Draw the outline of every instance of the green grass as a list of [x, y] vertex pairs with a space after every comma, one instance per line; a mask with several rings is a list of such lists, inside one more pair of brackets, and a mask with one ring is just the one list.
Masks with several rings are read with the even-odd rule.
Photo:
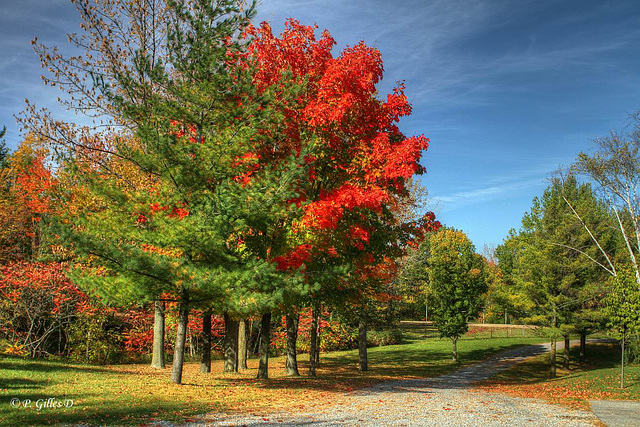
[[558, 351], [558, 370], [556, 379], [549, 379], [549, 366], [548, 355], [539, 356], [519, 364], [483, 382], [481, 388], [526, 397], [534, 397], [573, 407], [588, 408], [588, 400], [640, 400], [640, 364], [633, 364], [625, 367], [625, 388], [620, 390], [620, 346], [615, 343], [608, 344], [587, 344], [585, 364], [579, 365], [579, 349], [572, 346], [570, 354], [570, 369], [562, 369], [562, 351]]
[[[486, 324], [471, 324], [467, 333], [467, 337], [472, 338], [495, 338], [528, 337], [537, 337], [541, 335], [540, 331], [535, 326], [519, 325]], [[413, 336], [418, 336], [422, 338], [437, 338], [440, 336], [438, 331], [434, 324], [414, 321], [401, 322], [400, 328], [404, 334], [409, 334]]]
[[[182, 386], [176, 386], [169, 383], [170, 369], [159, 371], [144, 365], [119, 365], [102, 367], [0, 355], [0, 424], [10, 426], [84, 423], [95, 424], [141, 424], [153, 419], [184, 420], [194, 415], [215, 411], [241, 411], [266, 412], [284, 407], [295, 409], [326, 404], [336, 400], [343, 392], [363, 387], [388, 379], [409, 378], [435, 376], [483, 359], [499, 351], [535, 342], [540, 342], [542, 338], [501, 338], [497, 339], [461, 339], [458, 345], [460, 364], [451, 362], [451, 342], [445, 339], [411, 340], [404, 344], [369, 349], [370, 372], [357, 371], [357, 351], [332, 352], [321, 356], [321, 367], [316, 378], [288, 378], [284, 376], [284, 357], [272, 358], [270, 362], [270, 379], [266, 381], [255, 381], [257, 361], [249, 360], [249, 369], [238, 374], [223, 374], [221, 361], [214, 362], [211, 374], [200, 374], [198, 364], [190, 363], [185, 366]], [[71, 398], [75, 404], [69, 408], [36, 408], [36, 401], [49, 398], [62, 402]], [[10, 402], [14, 398], [24, 402], [26, 398], [31, 401], [30, 407], [13, 407]], [[304, 355], [299, 355], [301, 372], [306, 373], [308, 358]]]

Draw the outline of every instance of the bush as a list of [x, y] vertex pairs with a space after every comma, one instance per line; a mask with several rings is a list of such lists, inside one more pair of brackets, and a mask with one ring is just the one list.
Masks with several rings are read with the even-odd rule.
[[[320, 348], [323, 352], [328, 351], [345, 350], [352, 349], [357, 347], [358, 332], [356, 328], [348, 325], [336, 317], [332, 316], [330, 312], [324, 311], [320, 317]], [[310, 347], [310, 337], [312, 318], [310, 308], [302, 310], [300, 316], [297, 346], [298, 351], [308, 352]], [[271, 347], [277, 355], [286, 350], [286, 321], [284, 315], [279, 324], [272, 332]]]
[[153, 311], [143, 307], [125, 308], [114, 308], [106, 306], [99, 299], [90, 297], [66, 277], [66, 265], [56, 262], [15, 262], [0, 267], [0, 351], [10, 354], [26, 355], [36, 357], [56, 355], [65, 356], [88, 363], [106, 364], [140, 359], [150, 352], [153, 335]]
[[76, 360], [92, 364], [106, 364], [120, 362], [122, 358], [123, 342], [123, 333], [126, 326], [123, 321], [112, 313], [92, 313], [79, 316], [69, 330], [69, 352], [71, 357]]
[[627, 361], [631, 363], [640, 363], [640, 335], [635, 335], [628, 338], [626, 345], [628, 348]]
[[69, 281], [65, 275], [65, 266], [60, 263], [39, 263], [17, 262], [0, 267], [0, 338], [10, 342], [12, 348], [19, 348], [31, 357], [63, 353], [67, 338], [67, 329], [88, 306], [89, 297]]
[[336, 321], [333, 321], [328, 323], [325, 329], [321, 331], [321, 343], [320, 347], [322, 351], [328, 351], [345, 350], [357, 348], [358, 342], [358, 329]]
[[401, 344], [403, 340], [403, 335], [401, 331], [396, 328], [386, 330], [378, 331], [372, 331], [368, 332], [367, 337], [367, 345], [372, 347]]

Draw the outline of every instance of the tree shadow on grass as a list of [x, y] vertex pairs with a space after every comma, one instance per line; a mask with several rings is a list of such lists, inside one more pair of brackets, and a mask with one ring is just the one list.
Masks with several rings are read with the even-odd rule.
[[[603, 369], [615, 368], [620, 363], [621, 349], [619, 343], [587, 343], [585, 354], [585, 363], [581, 365], [579, 363], [579, 347], [572, 347], [570, 351], [570, 359], [572, 368], [580, 370]], [[559, 359], [559, 363], [562, 363], [562, 358], [560, 355]]]
[[0, 370], [21, 371], [49, 372], [62, 371], [95, 372], [104, 372], [108, 369], [104, 367], [74, 364], [66, 362], [42, 360], [34, 359], [26, 357], [16, 356], [0, 356]]
[[14, 356], [3, 356], [0, 360], [0, 390], [4, 390], [8, 393], [15, 393], [15, 397], [27, 396], [30, 392], [42, 389], [60, 382], [60, 374], [77, 373], [101, 373], [105, 372], [106, 368], [67, 364], [62, 362], [32, 359], [24, 357]]
[[580, 377], [583, 372], [604, 369], [614, 368], [619, 365], [620, 349], [617, 343], [587, 343], [585, 354], [586, 358], [583, 364], [579, 364], [579, 347], [571, 347], [570, 352], [570, 370], [566, 371], [563, 367], [563, 350], [559, 350], [556, 357], [556, 364], [560, 374], [555, 378], [549, 378], [550, 366], [548, 357], [541, 357], [524, 361], [502, 373], [498, 373], [495, 377], [483, 381], [478, 385], [528, 385], [546, 382], [555, 382]]
[[[566, 378], [578, 377], [581, 372], [602, 369], [615, 369], [620, 370], [621, 354], [621, 345], [617, 342], [606, 342], [597, 344], [587, 344], [585, 359], [585, 363], [581, 365], [577, 362], [579, 359], [579, 348], [572, 348], [570, 355], [572, 370], [563, 377]], [[629, 368], [633, 368], [639, 365], [625, 363], [625, 388], [631, 388], [640, 384], [640, 376], [633, 374]]]
[[47, 383], [47, 381], [41, 380], [35, 380], [27, 378], [0, 378], [0, 390], [15, 391], [26, 389], [36, 389], [44, 387]]
[[38, 411], [35, 403], [41, 398], [44, 402], [51, 396], [35, 395], [30, 397], [31, 401], [28, 408], [11, 406], [8, 402], [0, 408], [0, 418], [9, 426], [72, 425], [81, 424], [96, 425], [133, 424], [140, 425], [140, 423], [149, 422], [155, 418], [183, 420], [187, 414], [179, 414], [184, 405], [178, 402], [172, 407], [165, 404], [162, 408], [162, 413], [159, 413], [159, 407], [151, 403], [134, 407], [120, 407], [104, 406], [82, 407], [81, 398], [74, 399], [74, 407], [68, 408], [48, 408], [44, 407]]

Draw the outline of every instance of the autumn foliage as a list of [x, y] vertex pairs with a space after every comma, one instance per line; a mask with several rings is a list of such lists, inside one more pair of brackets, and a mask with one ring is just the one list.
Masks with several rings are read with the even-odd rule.
[[[349, 325], [335, 318], [331, 318], [331, 313], [325, 310], [320, 314], [319, 321], [319, 328], [322, 338], [320, 347], [322, 351], [326, 351], [345, 350], [353, 348], [356, 344], [357, 336], [355, 329]], [[301, 311], [298, 328], [298, 350], [304, 352], [308, 352], [312, 325], [312, 310], [308, 308]], [[278, 326], [274, 331], [272, 335], [271, 342], [272, 347], [278, 351], [284, 352], [286, 348], [286, 317], [282, 316]]]
[[259, 88], [285, 87], [293, 82], [302, 86], [299, 96], [284, 103], [282, 113], [287, 118], [278, 147], [256, 146], [257, 155], [262, 159], [279, 157], [309, 149], [305, 157], [307, 177], [299, 182], [298, 196], [290, 201], [303, 209], [302, 217], [294, 221], [288, 250], [274, 258], [280, 270], [294, 270], [306, 265], [328, 259], [353, 260], [359, 258], [369, 263], [380, 262], [384, 253], [380, 251], [385, 245], [374, 245], [374, 240], [385, 240], [393, 244], [406, 237], [393, 217], [393, 211], [398, 208], [398, 199], [408, 196], [407, 182], [413, 175], [424, 173], [424, 168], [419, 162], [423, 151], [427, 149], [429, 140], [423, 136], [405, 137], [398, 128], [398, 120], [412, 112], [404, 91], [404, 84], [400, 83], [384, 100], [378, 98], [376, 85], [382, 79], [383, 67], [380, 51], [362, 43], [346, 48], [338, 57], [331, 54], [336, 42], [326, 30], [317, 39], [315, 26], [305, 26], [291, 18], [278, 38], [266, 22], [247, 31], [253, 38], [246, 55], [256, 68], [254, 80]]
[[44, 166], [44, 158], [41, 156], [36, 156], [23, 172], [18, 175], [16, 188], [18, 195], [28, 209], [36, 215], [44, 214], [49, 212], [51, 208], [51, 193], [55, 184], [55, 180], [50, 171]]
[[29, 354], [33, 356], [41, 354], [49, 348], [50, 343], [58, 338], [57, 334], [69, 327], [78, 314], [90, 309], [89, 297], [69, 281], [65, 275], [65, 268], [59, 263], [18, 262], [0, 266], [0, 291], [2, 326], [1, 334], [11, 343], [23, 348]]

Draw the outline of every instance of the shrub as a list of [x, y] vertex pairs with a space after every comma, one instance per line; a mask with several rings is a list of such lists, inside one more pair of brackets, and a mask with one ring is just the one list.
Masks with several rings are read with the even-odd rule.
[[[325, 310], [320, 317], [320, 347], [321, 351], [347, 350], [357, 347], [357, 339], [358, 335], [357, 328], [352, 327], [333, 316]], [[312, 319], [310, 307], [302, 311], [300, 316], [297, 346], [298, 351], [305, 352], [309, 352], [310, 342], [310, 336]], [[271, 340], [272, 348], [276, 350], [276, 353], [286, 350], [286, 323], [285, 316], [282, 316], [281, 322], [274, 329]]]
[[61, 263], [15, 262], [0, 267], [0, 344], [0, 350], [10, 354], [22, 354], [34, 357], [52, 355], [67, 356], [89, 363], [115, 363], [126, 359], [138, 360], [150, 352], [153, 336], [153, 311], [142, 307], [128, 308], [114, 308], [105, 306], [99, 299], [90, 297], [67, 278], [65, 265]]
[[89, 297], [69, 281], [65, 275], [65, 267], [60, 263], [39, 263], [17, 262], [0, 267], [0, 329], [0, 337], [21, 348], [32, 357], [54, 353], [61, 354], [67, 341], [67, 330], [79, 314], [89, 309]]
[[112, 312], [110, 313], [102, 313], [84, 314], [78, 317], [69, 330], [69, 351], [70, 355], [73, 359], [93, 364], [102, 364], [115, 363], [121, 361], [123, 349], [123, 334], [125, 327], [125, 323]]
[[373, 347], [391, 345], [401, 344], [403, 340], [403, 334], [398, 328], [389, 329], [380, 331], [369, 331], [367, 335], [367, 342], [368, 346]]
[[627, 358], [628, 362], [633, 363], [640, 363], [640, 335], [636, 334], [628, 338], [627, 346], [628, 348]]

